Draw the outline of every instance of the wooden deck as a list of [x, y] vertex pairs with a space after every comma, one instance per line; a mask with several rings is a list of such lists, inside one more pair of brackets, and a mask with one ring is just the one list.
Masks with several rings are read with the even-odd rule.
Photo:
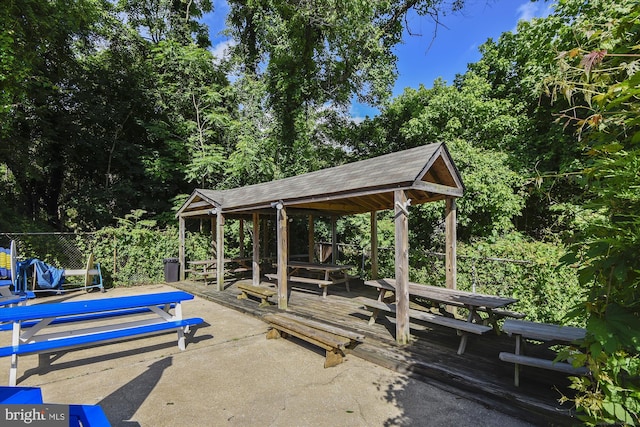
[[[571, 405], [559, 405], [560, 392], [571, 395], [568, 379], [561, 373], [533, 368], [523, 368], [520, 387], [513, 386], [513, 365], [499, 360], [500, 351], [512, 352], [516, 341], [505, 334], [497, 335], [471, 336], [466, 351], [462, 356], [455, 353], [460, 339], [453, 330], [435, 325], [411, 324], [412, 342], [409, 346], [398, 346], [395, 341], [395, 326], [393, 317], [380, 315], [378, 321], [372, 325], [368, 325], [369, 314], [355, 298], [359, 296], [377, 297], [375, 290], [354, 279], [351, 285], [351, 292], [347, 293], [343, 286], [333, 286], [327, 298], [322, 298], [316, 287], [293, 286], [288, 312], [365, 335], [366, 340], [355, 348], [351, 354], [377, 364], [427, 382], [465, 398], [471, 399], [489, 407], [539, 425], [571, 425], [578, 421], [573, 416]], [[189, 281], [169, 283], [175, 287], [236, 310], [260, 318], [267, 314], [278, 312], [276, 305], [260, 307], [257, 301], [237, 298], [241, 291], [236, 288], [238, 283], [250, 284], [252, 280], [241, 280], [236, 282], [226, 281], [224, 291], [218, 292], [210, 285]]]

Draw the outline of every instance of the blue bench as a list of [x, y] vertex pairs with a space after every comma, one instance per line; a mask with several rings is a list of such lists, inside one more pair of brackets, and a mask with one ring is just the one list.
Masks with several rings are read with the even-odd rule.
[[[13, 333], [12, 345], [0, 348], [0, 357], [12, 356], [8, 383], [13, 386], [17, 381], [17, 371], [18, 355], [38, 354], [41, 366], [49, 363], [49, 354], [59, 351], [125, 340], [133, 337], [157, 334], [176, 330], [178, 337], [178, 348], [185, 350], [185, 333], [193, 326], [204, 322], [201, 318], [182, 319], [181, 301], [194, 299], [193, 295], [180, 291], [170, 292], [122, 297], [104, 298], [80, 301], [10, 307], [0, 310], [0, 322], [10, 322]], [[73, 328], [55, 332], [46, 331], [48, 326], [66, 324], [70, 324]], [[92, 324], [94, 320], [104, 321], [96, 326]], [[145, 313], [158, 315], [152, 317], [139, 315]], [[170, 312], [170, 307], [174, 307], [174, 314]]]
[[[69, 427], [110, 427], [110, 424], [101, 407], [97, 405], [81, 405], [73, 404], [69, 406]], [[40, 387], [10, 387], [2, 386], [0, 389], [0, 404], [5, 405], [11, 404], [24, 405], [43, 405], [44, 401]]]
[[38, 387], [14, 387], [0, 386], [0, 404], [43, 404], [43, 399], [41, 389]]
[[[111, 318], [119, 316], [128, 316], [132, 315], [150, 313], [150, 309], [146, 307], [140, 307], [142, 308], [127, 309], [98, 313], [61, 317], [55, 319], [48, 324], [53, 325], [57, 325], [75, 322], [85, 322], [94, 321]], [[38, 324], [40, 320], [34, 320], [30, 321], [23, 321], [20, 328], [24, 330], [24, 329], [32, 327]], [[10, 331], [13, 327], [13, 323], [0, 324], [0, 331]], [[175, 303], [169, 304], [169, 309], [175, 308]], [[158, 306], [158, 309], [166, 310], [167, 306]]]
[[110, 427], [111, 425], [108, 420], [101, 407], [97, 405], [73, 405], [69, 405], [69, 427]]

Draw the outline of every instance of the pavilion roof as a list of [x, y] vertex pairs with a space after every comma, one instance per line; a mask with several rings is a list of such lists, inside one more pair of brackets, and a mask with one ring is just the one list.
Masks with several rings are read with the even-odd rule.
[[335, 215], [342, 215], [362, 213], [394, 208], [394, 190], [405, 190], [413, 205], [444, 199], [448, 197], [462, 197], [464, 190], [462, 180], [445, 145], [441, 143], [435, 143], [296, 176], [238, 188], [223, 190], [195, 189], [176, 216], [189, 217], [208, 216], [214, 208], [228, 214], [248, 214], [272, 209], [277, 202], [289, 208]]

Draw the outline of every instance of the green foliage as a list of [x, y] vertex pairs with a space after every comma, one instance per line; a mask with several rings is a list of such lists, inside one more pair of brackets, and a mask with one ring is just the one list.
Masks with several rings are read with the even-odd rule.
[[[458, 200], [458, 235], [463, 240], [467, 240], [472, 236], [490, 236], [509, 232], [524, 208], [526, 195], [521, 190], [524, 180], [512, 166], [515, 162], [511, 156], [502, 150], [517, 144], [523, 131], [519, 125], [522, 116], [511, 102], [492, 98], [489, 93], [490, 88], [486, 81], [471, 73], [458, 82], [458, 87], [447, 87], [437, 80], [433, 89], [420, 88], [416, 90], [408, 89], [373, 120], [365, 121], [360, 128], [354, 131], [353, 139], [350, 144], [359, 156], [374, 156], [418, 146], [432, 141], [445, 141], [465, 184], [465, 196]], [[429, 204], [418, 207], [411, 221], [411, 228], [417, 241], [421, 246], [432, 247], [437, 244], [437, 227], [442, 223], [444, 208], [438, 204]]]
[[[478, 292], [515, 298], [519, 300], [512, 308], [526, 314], [528, 320], [551, 323], [583, 325], [585, 320], [577, 318], [568, 319], [569, 312], [584, 297], [582, 288], [578, 282], [575, 268], [559, 265], [558, 260], [563, 253], [562, 248], [554, 244], [532, 241], [517, 233], [511, 233], [503, 237], [478, 240], [468, 244], [459, 243], [457, 247], [458, 256], [457, 265], [457, 288], [469, 291], [474, 290]], [[444, 258], [419, 249], [410, 250], [412, 270], [410, 280], [442, 287], [445, 280]]]
[[[560, 12], [572, 11], [580, 13], [574, 24], [575, 45], [559, 45], [559, 72], [547, 80], [550, 96], [564, 95], [572, 107], [559, 117], [575, 131], [588, 157], [588, 168], [582, 171], [586, 179], [585, 193], [589, 200], [588, 206], [593, 213], [572, 252], [564, 261], [578, 264], [580, 284], [587, 290], [587, 298], [575, 311], [587, 318], [588, 335], [584, 345], [585, 355], [581, 362], [591, 370], [592, 378], [574, 378], [573, 387], [579, 391], [574, 401], [582, 413], [582, 418], [588, 425], [607, 424], [639, 425], [640, 373], [638, 332], [640, 328], [640, 266], [638, 256], [640, 252], [640, 198], [637, 190], [640, 186], [640, 128], [638, 118], [638, 106], [640, 102], [640, 51], [640, 5], [633, 1], [601, 2], [595, 7], [574, 1], [561, 2]], [[604, 6], [608, 13], [601, 13]]]
[[[178, 258], [179, 242], [178, 230], [175, 226], [164, 229], [158, 229], [154, 220], [146, 218], [147, 212], [140, 210], [135, 210], [119, 219], [119, 226], [106, 227], [96, 232], [90, 248], [85, 249], [85, 252], [93, 251], [95, 260], [101, 264], [101, 269], [105, 283], [109, 286], [125, 286], [138, 284], [162, 282], [164, 278], [163, 258]], [[210, 237], [197, 233], [188, 233], [185, 248], [187, 259], [205, 259], [209, 257]]]
[[278, 0], [259, 0], [255, 1], [229, 1], [228, 32], [237, 42], [233, 50], [233, 60], [246, 76], [263, 76], [267, 95], [266, 100], [274, 119], [273, 135], [281, 149], [275, 151], [274, 161], [288, 176], [302, 172], [290, 168], [298, 164], [307, 165], [304, 171], [314, 170], [312, 151], [324, 142], [315, 138], [317, 115], [321, 117], [328, 106], [344, 111], [354, 97], [360, 101], [378, 104], [388, 97], [396, 74], [393, 47], [401, 41], [404, 18], [411, 8], [421, 15], [429, 15], [437, 21], [438, 13], [449, 9], [458, 10], [465, 1], [457, 1], [450, 5], [440, 0], [426, 0], [402, 2], [320, 1], [293, 2]]

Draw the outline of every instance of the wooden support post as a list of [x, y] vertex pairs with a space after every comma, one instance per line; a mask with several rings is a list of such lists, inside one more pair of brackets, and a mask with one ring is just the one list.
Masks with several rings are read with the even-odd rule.
[[267, 219], [263, 217], [262, 223], [263, 221], [262, 228], [263, 232], [262, 233], [262, 254], [263, 258], [267, 258], [268, 252], [268, 230], [269, 230], [268, 226], [269, 224]]
[[337, 264], [338, 259], [338, 255], [337, 232], [337, 218], [334, 216], [332, 216], [331, 219], [332, 244], [332, 252], [331, 256], [332, 256], [331, 261], [333, 264]]
[[211, 226], [211, 259], [216, 259], [217, 257], [217, 223], [216, 219], [217, 217], [214, 212], [213, 214], [212, 212], [210, 228]]
[[185, 270], [186, 266], [185, 255], [185, 220], [181, 215], [179, 218], [179, 273], [180, 281], [185, 281]]
[[224, 216], [219, 208], [217, 212], [216, 227], [216, 236], [217, 256], [216, 260], [217, 286], [217, 291], [222, 291], [224, 288], [224, 220]]
[[314, 262], [315, 234], [314, 222], [314, 218], [311, 214], [308, 217], [308, 262]]
[[240, 259], [245, 257], [244, 242], [244, 220], [245, 219], [241, 218], [239, 224], [239, 255]]
[[252, 274], [252, 284], [257, 287], [260, 283], [260, 242], [260, 221], [258, 213], [253, 213], [252, 219], [253, 231], [253, 237]]
[[371, 248], [371, 279], [373, 280], [378, 279], [378, 249], [377, 226], [377, 211], [371, 212], [370, 226]]
[[277, 213], [277, 266], [278, 288], [278, 308], [282, 310], [286, 310], [288, 305], [288, 279], [287, 275], [288, 269], [288, 221], [286, 209], [280, 202], [276, 205]]
[[396, 340], [399, 345], [408, 344], [410, 339], [409, 318], [409, 261], [408, 224], [408, 206], [406, 194], [403, 190], [396, 190], [394, 192], [395, 244], [395, 255], [396, 303]]
[[456, 218], [456, 202], [454, 198], [446, 198], [445, 217], [445, 245], [446, 243], [445, 254], [446, 282], [446, 287], [450, 289], [456, 289], [457, 285], [457, 268], [456, 251], [457, 247]]

